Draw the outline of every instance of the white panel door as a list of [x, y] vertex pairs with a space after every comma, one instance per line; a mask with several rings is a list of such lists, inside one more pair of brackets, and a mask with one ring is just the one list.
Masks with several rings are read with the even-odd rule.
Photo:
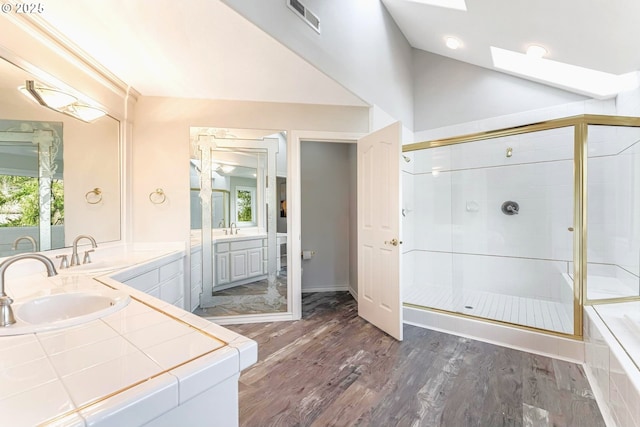
[[389, 126], [368, 135], [358, 141], [357, 149], [358, 201], [358, 314], [362, 317], [398, 340], [402, 340], [402, 320], [400, 278], [400, 180], [401, 124], [397, 122]]

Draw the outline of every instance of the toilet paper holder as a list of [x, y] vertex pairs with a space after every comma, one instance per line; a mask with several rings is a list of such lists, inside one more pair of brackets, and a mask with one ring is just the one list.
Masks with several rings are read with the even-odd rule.
[[301, 255], [302, 259], [311, 259], [316, 253], [316, 251], [308, 250], [304, 250], [306, 251], [302, 251]]

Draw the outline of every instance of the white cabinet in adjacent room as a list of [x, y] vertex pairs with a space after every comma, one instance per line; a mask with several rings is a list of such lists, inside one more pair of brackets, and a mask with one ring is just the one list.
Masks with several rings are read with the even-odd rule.
[[235, 286], [249, 283], [266, 278], [266, 263], [265, 259], [267, 240], [265, 235], [259, 235], [255, 236], [245, 236], [229, 238], [222, 238], [214, 244], [215, 269], [216, 267], [214, 289], [221, 290]]

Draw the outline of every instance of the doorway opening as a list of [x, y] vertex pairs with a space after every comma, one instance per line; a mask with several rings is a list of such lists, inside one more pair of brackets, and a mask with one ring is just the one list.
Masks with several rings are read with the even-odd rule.
[[334, 141], [323, 141], [305, 140], [301, 142], [300, 155], [301, 255], [301, 293], [349, 291], [357, 301], [357, 161], [356, 143], [338, 143]]

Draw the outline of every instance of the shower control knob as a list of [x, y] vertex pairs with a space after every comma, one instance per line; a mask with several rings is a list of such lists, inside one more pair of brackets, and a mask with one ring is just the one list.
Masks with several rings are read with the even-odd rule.
[[511, 201], [506, 201], [502, 204], [501, 209], [501, 211], [506, 215], [515, 215], [519, 214], [519, 205], [517, 202]]

